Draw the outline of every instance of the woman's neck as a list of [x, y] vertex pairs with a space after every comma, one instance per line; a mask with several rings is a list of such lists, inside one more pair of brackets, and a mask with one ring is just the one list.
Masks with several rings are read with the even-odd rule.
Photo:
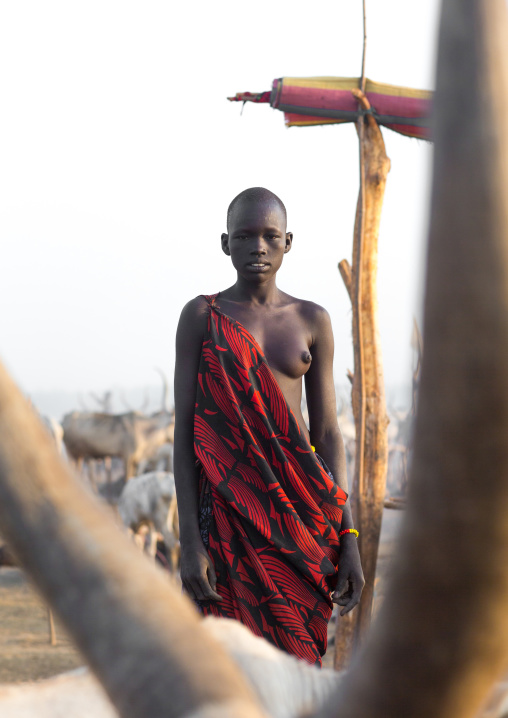
[[227, 290], [221, 294], [224, 298], [239, 302], [248, 302], [259, 305], [267, 305], [277, 303], [280, 296], [280, 291], [276, 285], [275, 276], [266, 282], [256, 284], [246, 281], [243, 277], [238, 277], [237, 282]]

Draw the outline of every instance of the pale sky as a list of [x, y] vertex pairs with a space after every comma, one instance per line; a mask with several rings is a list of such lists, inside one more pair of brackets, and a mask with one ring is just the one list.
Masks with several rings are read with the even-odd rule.
[[[24, 391], [101, 391], [115, 387], [131, 388], [156, 383], [155, 364], [173, 373], [175, 329], [182, 306], [195, 295], [224, 289], [236, 280], [230, 261], [219, 249], [229, 201], [245, 187], [262, 185], [277, 193], [286, 204], [294, 243], [280, 273], [280, 289], [326, 306], [331, 315], [336, 339], [335, 380], [341, 384], [352, 365], [350, 304], [336, 265], [351, 255], [353, 223], [358, 186], [358, 145], [353, 125], [286, 129], [282, 113], [265, 106], [241, 105], [225, 100], [236, 92], [269, 90], [274, 77], [359, 76], [362, 50], [361, 0], [339, 0], [313, 3], [284, 0], [247, 3], [228, 1], [182, 3], [103, 0], [85, 2], [4, 0], [0, 5], [0, 227], [3, 256], [0, 287], [0, 355]], [[431, 145], [383, 130], [391, 162], [379, 242], [379, 307], [386, 382], [397, 385], [411, 380], [411, 320], [419, 311]], [[405, 0], [368, 0], [367, 76], [376, 81], [432, 89], [438, 1], [430, 0], [416, 8]]]

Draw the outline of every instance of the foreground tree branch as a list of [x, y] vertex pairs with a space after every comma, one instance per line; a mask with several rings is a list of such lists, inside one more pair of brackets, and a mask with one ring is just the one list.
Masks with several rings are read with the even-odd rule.
[[435, 155], [426, 287], [423, 360], [406, 519], [395, 575], [377, 622], [346, 683], [344, 693], [320, 715], [339, 718], [429, 718], [462, 718], [475, 715], [491, 684], [508, 663], [508, 377], [508, 128], [508, 26], [506, 0], [444, 0], [440, 31], [434, 125]]
[[260, 718], [263, 714], [238, 670], [220, 647], [203, 632], [197, 614], [160, 571], [146, 561], [114, 524], [110, 516], [68, 473], [45, 431], [4, 369], [0, 365], [0, 522], [2, 534], [49, 604], [54, 609], [103, 685], [121, 716], [128, 718], [164, 718], [188, 715], [213, 705], [221, 716]]

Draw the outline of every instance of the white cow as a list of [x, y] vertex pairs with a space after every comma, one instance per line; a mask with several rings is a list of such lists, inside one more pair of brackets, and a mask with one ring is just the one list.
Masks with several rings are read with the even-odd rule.
[[[264, 640], [253, 635], [251, 631], [237, 621], [209, 617], [203, 620], [202, 626], [210, 636], [222, 646], [244, 675], [269, 718], [300, 718], [317, 713], [326, 703], [333, 691], [339, 690], [342, 683], [347, 681], [347, 672], [338, 673], [330, 669], [317, 669], [277, 649]], [[39, 682], [16, 685], [0, 685], [0, 715], [5, 718], [64, 718], [120, 718], [99, 682], [86, 668], [80, 668]], [[508, 683], [499, 683], [495, 688], [487, 705], [479, 718], [508, 718]]]
[[127, 482], [120, 495], [117, 508], [124, 525], [136, 535], [143, 527], [149, 531], [144, 543], [145, 549], [150, 556], [155, 557], [157, 541], [160, 535], [166, 547], [171, 570], [176, 569], [178, 546], [178, 530], [176, 497], [174, 476], [171, 472], [155, 471], [133, 478]]
[[165, 443], [157, 449], [155, 453], [149, 458], [141, 461], [138, 467], [138, 475], [154, 471], [158, 471], [173, 472], [173, 455], [174, 451], [173, 446], [173, 442], [172, 440]]
[[[277, 649], [264, 640], [253, 635], [251, 631], [235, 620], [210, 617], [204, 620], [202, 625], [213, 638], [220, 643], [241, 669], [270, 718], [295, 718], [323, 705], [333, 688], [340, 684], [343, 676], [330, 669], [319, 670]], [[33, 718], [36, 706], [37, 718], [118, 718], [118, 715], [100, 684], [88, 670], [81, 668], [40, 682], [13, 686], [0, 686], [0, 715], [5, 718]]]

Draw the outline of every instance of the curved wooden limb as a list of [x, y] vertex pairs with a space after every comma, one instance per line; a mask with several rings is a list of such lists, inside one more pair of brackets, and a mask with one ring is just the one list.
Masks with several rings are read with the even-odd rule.
[[508, 22], [506, 0], [444, 0], [442, 7], [434, 123], [435, 149], [425, 297], [424, 347], [408, 501], [393, 579], [363, 652], [352, 667], [339, 703], [336, 696], [320, 718], [409, 718], [469, 718], [476, 715], [487, 693], [508, 663], [508, 415], [508, 132]]
[[397, 497], [390, 497], [389, 499], [385, 499], [384, 504], [384, 508], [391, 509], [402, 510], [406, 508], [406, 499], [402, 499]]
[[342, 278], [350, 299], [352, 299], [353, 282], [352, 277], [352, 272], [351, 267], [348, 261], [345, 259], [338, 264], [338, 268]]
[[384, 142], [381, 130], [372, 113], [368, 112], [371, 108], [369, 101], [365, 94], [359, 89], [355, 88], [350, 91], [358, 102], [361, 108], [367, 112], [364, 116], [365, 124], [365, 140], [368, 144], [367, 147], [368, 151], [367, 166], [371, 168], [367, 171], [381, 171], [381, 177], [387, 174], [390, 168], [390, 161], [386, 154]]
[[204, 634], [196, 611], [163, 574], [140, 555], [93, 496], [71, 477], [46, 432], [4, 369], [0, 365], [0, 524], [2, 532], [19, 561], [62, 622], [103, 685], [121, 716], [127, 718], [166, 717], [175, 718], [215, 707], [217, 715], [261, 718], [263, 714], [241, 674], [217, 643]]
[[368, 99], [362, 90], [358, 88], [352, 88], [351, 93], [359, 103], [362, 109], [367, 111], [371, 109], [370, 103]]

